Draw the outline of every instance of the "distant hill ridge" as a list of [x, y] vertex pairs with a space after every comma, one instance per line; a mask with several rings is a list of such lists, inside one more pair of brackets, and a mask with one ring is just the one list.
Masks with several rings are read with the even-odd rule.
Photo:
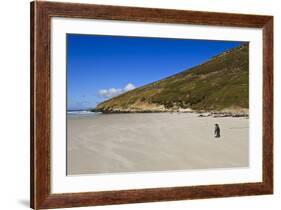
[[249, 74], [249, 47], [247, 43], [222, 53], [199, 65], [163, 79], [132, 90], [98, 104], [94, 111], [100, 111], [106, 113], [131, 112], [157, 112], [176, 111], [183, 112], [187, 111], [218, 112], [247, 113], [249, 104], [248, 98], [249, 90], [248, 82]]

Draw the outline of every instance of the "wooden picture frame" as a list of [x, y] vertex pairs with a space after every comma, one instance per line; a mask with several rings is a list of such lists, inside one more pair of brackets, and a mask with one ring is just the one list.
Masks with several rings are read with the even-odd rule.
[[[37, 209], [58, 208], [100, 205], [134, 203], [145, 202], [168, 201], [188, 199], [198, 199], [222, 197], [237, 196], [245, 196], [267, 194], [273, 194], [273, 16], [267, 16], [191, 11], [158, 9], [142, 8], [66, 3], [45, 2], [36, 1], [31, 3], [31, 148], [31, 165], [30, 192], [31, 208]], [[51, 166], [50, 155], [51, 151], [50, 144], [50, 123], [51, 119], [50, 90], [50, 21], [52, 17], [60, 17], [90, 19], [120, 20], [163, 23], [191, 24], [221, 26], [249, 27], [250, 28], [262, 28], [263, 32], [263, 150], [263, 154], [262, 158], [263, 168], [262, 182], [234, 184], [191, 186], [112, 191], [51, 194], [51, 179], [50, 174]]]

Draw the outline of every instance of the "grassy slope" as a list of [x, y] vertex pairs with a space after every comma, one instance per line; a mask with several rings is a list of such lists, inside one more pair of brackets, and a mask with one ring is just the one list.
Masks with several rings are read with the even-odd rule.
[[[190, 108], [194, 110], [217, 110], [217, 111], [228, 108], [248, 108], [248, 75], [249, 73], [248, 44], [245, 44], [214, 57], [208, 61], [202, 64], [172, 76], [150, 84], [141, 87], [123, 94], [101, 103], [97, 106], [97, 110], [101, 111], [128, 110], [132, 110], [136, 111], [141, 103], [142, 107], [142, 111], [149, 111], [149, 105], [162, 105], [166, 108]], [[146, 110], [143, 105], [148, 105]]]

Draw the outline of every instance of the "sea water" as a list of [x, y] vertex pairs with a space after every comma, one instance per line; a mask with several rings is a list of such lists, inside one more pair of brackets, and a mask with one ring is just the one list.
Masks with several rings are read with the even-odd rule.
[[101, 112], [93, 112], [85, 110], [68, 110], [67, 113], [67, 117], [87, 117], [87, 116], [91, 117], [96, 116], [101, 114]]

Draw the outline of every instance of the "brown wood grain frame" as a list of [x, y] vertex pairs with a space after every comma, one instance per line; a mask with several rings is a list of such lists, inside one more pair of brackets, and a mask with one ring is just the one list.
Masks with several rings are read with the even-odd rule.
[[[30, 190], [31, 208], [38, 209], [100, 205], [133, 203], [144, 202], [167, 201], [190, 199], [197, 199], [236, 196], [247, 196], [273, 193], [273, 17], [256, 15], [222, 13], [191, 11], [158, 9], [81, 4], [36, 1], [31, 3], [31, 167]], [[50, 90], [51, 86], [50, 81], [50, 41], [50, 36], [51, 32], [50, 23], [52, 17], [117, 20], [182, 24], [191, 24], [240, 27], [261, 28], [263, 32], [263, 151], [263, 177], [262, 182], [234, 184], [192, 186], [130, 190], [53, 194], [51, 193], [50, 160], [51, 107], [50, 102]]]

